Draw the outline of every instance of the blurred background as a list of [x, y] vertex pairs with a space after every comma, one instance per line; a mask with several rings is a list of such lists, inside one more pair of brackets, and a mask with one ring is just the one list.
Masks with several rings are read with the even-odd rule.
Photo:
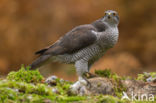
[[[0, 75], [5, 75], [9, 72], [14, 70], [18, 70], [22, 64], [29, 65], [37, 56], [34, 55], [35, 50], [36, 51], [54, 43], [58, 38], [76, 26], [89, 23], [104, 16], [104, 11], [109, 10], [107, 9], [116, 10], [119, 14], [120, 18], [119, 31], [120, 32], [119, 41], [116, 46], [107, 52], [104, 57], [94, 64], [91, 70], [93, 72], [95, 70], [108, 68], [120, 75], [136, 76], [138, 72], [139, 73], [145, 72], [156, 71], [156, 0], [93, 0], [0, 0]], [[40, 70], [43, 75], [47, 76], [52, 75], [56, 75], [67, 80], [76, 80], [76, 76], [74, 66], [70, 65], [58, 63], [52, 63], [41, 68]]]

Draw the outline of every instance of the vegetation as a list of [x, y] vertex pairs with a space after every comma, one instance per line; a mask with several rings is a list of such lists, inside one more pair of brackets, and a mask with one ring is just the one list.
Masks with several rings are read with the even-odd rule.
[[152, 72], [150, 73], [144, 72], [144, 74], [138, 74], [137, 80], [141, 80], [146, 82], [147, 81], [151, 81], [155, 79], [156, 81], [156, 72]]
[[43, 76], [41, 75], [40, 74], [38, 70], [32, 71], [29, 70], [30, 67], [26, 67], [26, 69], [23, 64], [21, 68], [18, 72], [10, 72], [7, 77], [8, 80], [18, 81], [22, 82], [20, 81], [24, 82], [31, 83], [37, 83], [42, 81], [43, 80]]
[[[108, 70], [100, 71], [95, 71], [96, 74], [102, 76], [110, 78], [115, 81], [117, 80], [119, 83], [117, 84], [116, 84], [118, 88], [115, 89], [116, 91], [117, 96], [104, 95], [100, 95], [92, 96], [94, 95], [86, 96], [72, 95], [69, 93], [69, 89], [72, 83], [68, 81], [63, 80], [58, 78], [53, 79], [52, 83], [50, 84], [45, 82], [45, 80], [39, 72], [38, 70], [31, 70], [31, 72], [27, 66], [26, 69], [23, 65], [20, 70], [16, 72], [10, 72], [7, 77], [6, 79], [0, 79], [0, 103], [54, 103], [52, 102], [61, 103], [73, 102], [84, 103], [139, 103], [139, 102], [135, 101], [136, 102], [131, 102], [127, 100], [121, 100], [121, 90], [122, 92], [125, 88], [121, 86], [118, 86], [121, 84], [119, 84], [121, 79], [125, 79], [120, 77]], [[147, 103], [145, 100], [145, 102], [140, 102], [140, 103]]]
[[102, 77], [111, 78], [113, 83], [114, 83], [115, 87], [114, 86], [115, 94], [116, 96], [121, 97], [122, 97], [122, 92], [127, 90], [126, 89], [123, 85], [122, 86], [121, 80], [125, 80], [125, 77], [121, 77], [114, 73], [112, 73], [110, 69], [106, 69], [104, 70], [95, 70], [95, 74], [97, 74], [97, 75]]

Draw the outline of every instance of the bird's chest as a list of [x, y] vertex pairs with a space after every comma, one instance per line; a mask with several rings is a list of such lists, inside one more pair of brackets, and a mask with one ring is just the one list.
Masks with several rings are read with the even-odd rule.
[[102, 32], [99, 38], [98, 43], [102, 50], [103, 48], [104, 50], [110, 48], [111, 48], [117, 43], [118, 39], [118, 33], [119, 35], [118, 30], [117, 28], [114, 28], [106, 30], [103, 34]]
[[82, 51], [81, 52], [83, 55], [81, 58], [87, 61], [88, 61], [89, 65], [94, 63], [96, 61], [101, 57], [104, 55], [105, 51], [100, 48], [99, 45], [95, 44], [92, 45], [86, 48]]

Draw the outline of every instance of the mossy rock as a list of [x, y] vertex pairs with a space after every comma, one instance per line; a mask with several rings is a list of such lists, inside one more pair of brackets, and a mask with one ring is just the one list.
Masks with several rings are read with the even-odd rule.
[[[115, 91], [115, 95], [110, 93], [109, 95], [104, 95], [106, 93], [100, 91], [99, 93], [104, 93], [104, 94], [97, 94], [80, 96], [78, 95], [68, 95], [70, 87], [72, 84], [72, 82], [66, 81], [58, 78], [54, 80], [55, 85], [51, 85], [51, 86], [43, 81], [45, 80], [38, 70], [29, 70], [29, 67], [26, 67], [26, 69], [23, 65], [19, 71], [14, 71], [9, 73], [6, 79], [0, 79], [0, 103], [151, 103], [153, 102], [140, 101], [142, 102], [135, 101], [131, 102], [126, 100], [121, 100], [122, 91], [126, 89], [124, 87], [120, 85], [122, 80], [123, 80], [127, 79], [125, 77], [121, 77], [114, 73], [113, 73], [109, 70], [100, 71], [96, 71], [96, 74], [101, 76], [97, 78], [104, 78], [106, 83], [107, 79], [112, 81], [109, 81], [109, 84], [114, 85], [113, 87]], [[101, 83], [97, 81], [95, 86], [100, 87], [101, 87]], [[96, 78], [94, 78], [90, 81], [95, 80], [96, 80]], [[101, 81], [101, 79], [97, 80]], [[110, 92], [112, 91], [110, 88]]]

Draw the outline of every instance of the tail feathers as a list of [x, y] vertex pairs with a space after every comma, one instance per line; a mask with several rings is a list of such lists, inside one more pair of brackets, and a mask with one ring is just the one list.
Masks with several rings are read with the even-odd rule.
[[31, 65], [28, 66], [32, 67], [29, 69], [36, 69], [44, 64], [49, 61], [49, 60], [51, 56], [52, 55], [43, 55], [41, 56], [34, 61], [33, 62]]
[[34, 53], [37, 54], [42, 55], [42, 54], [49, 49], [46, 48], [41, 50], [40, 50]]

